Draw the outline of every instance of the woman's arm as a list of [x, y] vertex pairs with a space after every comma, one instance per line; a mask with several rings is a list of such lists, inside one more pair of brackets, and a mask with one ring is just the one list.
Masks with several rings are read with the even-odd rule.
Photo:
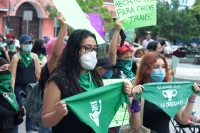
[[[195, 99], [196, 99], [196, 95], [197, 94], [193, 93], [189, 98], [187, 103], [186, 106], [182, 107], [182, 109], [176, 114], [175, 118], [180, 124], [185, 125], [187, 124], [188, 120], [190, 117], [191, 116], [194, 105]], [[194, 92], [198, 92], [200, 91], [200, 89], [196, 83], [194, 85]]]
[[117, 56], [117, 50], [118, 40], [119, 34], [122, 26], [121, 22], [123, 21], [118, 21], [118, 18], [115, 23], [116, 23], [116, 26], [115, 31], [113, 35], [112, 39], [110, 43], [108, 54], [108, 57], [112, 63], [113, 64], [117, 63], [116, 62]]
[[59, 102], [61, 98], [61, 93], [58, 87], [55, 83], [56, 82], [51, 81], [46, 87], [44, 92], [43, 105], [42, 121], [44, 126], [47, 127], [51, 127], [56, 126], [65, 115], [67, 115], [68, 111], [65, 102]]
[[58, 21], [61, 23], [61, 29], [58, 35], [57, 39], [53, 48], [52, 54], [48, 62], [47, 63], [48, 71], [49, 69], [49, 74], [52, 72], [58, 60], [61, 53], [60, 50], [61, 52], [63, 42], [63, 38], [65, 34], [66, 28], [67, 26], [64, 21], [65, 20], [61, 13], [58, 13], [57, 16]]
[[41, 70], [43, 67], [47, 62], [47, 57], [45, 55], [40, 63], [39, 61], [40, 65]]
[[7, 61], [8, 61], [9, 64], [10, 62], [10, 58], [8, 54], [8, 52], [5, 47], [2, 47], [4, 53]]
[[37, 54], [31, 53], [33, 54], [36, 67], [36, 78], [39, 79], [40, 77], [41, 68], [40, 67], [40, 62]]
[[19, 59], [19, 58], [17, 54], [15, 54], [12, 59], [11, 62], [11, 67], [10, 65], [11, 70], [12, 80], [12, 86], [14, 90], [16, 77], [16, 72]]

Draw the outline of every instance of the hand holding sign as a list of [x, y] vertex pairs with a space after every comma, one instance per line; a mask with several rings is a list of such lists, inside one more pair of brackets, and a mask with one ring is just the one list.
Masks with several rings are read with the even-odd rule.
[[118, 31], [120, 31], [122, 27], [122, 24], [123, 20], [116, 19], [115, 24], [116, 28], [114, 28]]
[[56, 14], [57, 19], [61, 24], [62, 26], [66, 24], [65, 21], [66, 21], [63, 15], [59, 12]]

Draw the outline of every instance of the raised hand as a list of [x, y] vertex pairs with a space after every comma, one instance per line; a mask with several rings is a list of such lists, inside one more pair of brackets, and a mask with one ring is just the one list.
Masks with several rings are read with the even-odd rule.
[[65, 21], [65, 19], [63, 15], [62, 15], [59, 11], [56, 15], [57, 20], [61, 23], [62, 26], [66, 24]]

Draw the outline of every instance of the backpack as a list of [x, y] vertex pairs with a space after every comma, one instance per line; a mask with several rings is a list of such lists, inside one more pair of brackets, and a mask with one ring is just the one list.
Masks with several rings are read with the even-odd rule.
[[42, 109], [43, 103], [42, 95], [42, 91], [40, 87], [40, 85], [37, 81], [37, 83], [33, 83], [29, 84], [28, 85], [26, 89], [27, 91], [27, 96], [24, 103], [24, 106], [26, 110], [26, 112], [31, 119], [36, 123], [41, 122]]

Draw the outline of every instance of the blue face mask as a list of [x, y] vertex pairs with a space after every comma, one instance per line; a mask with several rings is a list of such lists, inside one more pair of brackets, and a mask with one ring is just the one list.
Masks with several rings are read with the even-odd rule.
[[30, 52], [32, 48], [32, 44], [27, 44], [23, 45], [23, 49], [22, 47], [23, 51], [28, 52]]
[[104, 74], [102, 78], [105, 79], [110, 79], [111, 78], [113, 74], [113, 70], [107, 70]]
[[151, 73], [150, 78], [152, 82], [162, 82], [164, 79], [166, 75], [165, 69], [154, 69]]

